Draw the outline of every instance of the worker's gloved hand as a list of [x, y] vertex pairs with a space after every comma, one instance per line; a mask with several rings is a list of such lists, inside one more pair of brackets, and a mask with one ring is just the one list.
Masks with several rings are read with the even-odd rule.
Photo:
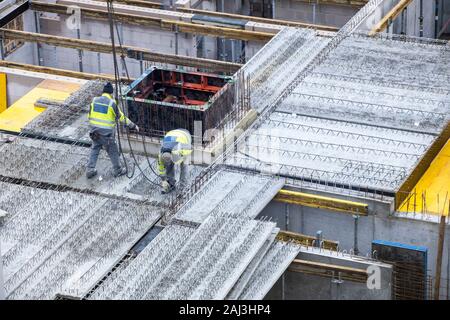
[[163, 180], [161, 183], [161, 185], [163, 192], [167, 192], [165, 193], [169, 192], [170, 188], [170, 185], [168, 181]]
[[139, 132], [139, 128], [136, 124], [134, 130], [137, 132]]

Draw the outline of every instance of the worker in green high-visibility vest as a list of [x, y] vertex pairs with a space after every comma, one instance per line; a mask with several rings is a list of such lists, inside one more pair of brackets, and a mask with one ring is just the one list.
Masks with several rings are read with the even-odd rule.
[[87, 167], [86, 175], [88, 179], [92, 178], [97, 175], [96, 164], [101, 149], [104, 148], [108, 154], [113, 165], [114, 173], [116, 177], [126, 174], [127, 172], [126, 168], [120, 165], [119, 152], [117, 144], [115, 140], [115, 134], [116, 122], [119, 122], [134, 130], [139, 131], [138, 126], [128, 119], [119, 108], [116, 101], [112, 96], [114, 91], [112, 84], [108, 82], [104, 87], [102, 95], [94, 98], [91, 104], [89, 114], [89, 121], [91, 129], [90, 134], [92, 141], [92, 146]]

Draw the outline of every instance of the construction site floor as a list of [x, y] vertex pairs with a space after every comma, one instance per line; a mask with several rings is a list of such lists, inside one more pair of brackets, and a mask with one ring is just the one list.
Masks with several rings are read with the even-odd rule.
[[419, 213], [423, 212], [429, 214], [439, 215], [443, 214], [448, 216], [450, 203], [450, 139], [433, 161], [428, 169], [419, 181], [413, 190], [414, 194], [402, 204], [399, 211], [404, 212], [414, 212]]
[[80, 85], [78, 84], [68, 82], [51, 80], [44, 80], [14, 103], [10, 107], [0, 114], [0, 129], [14, 132], [18, 132], [41, 113], [46, 109], [43, 108], [35, 107], [35, 102], [41, 98], [56, 100], [65, 100], [70, 94], [79, 89]]

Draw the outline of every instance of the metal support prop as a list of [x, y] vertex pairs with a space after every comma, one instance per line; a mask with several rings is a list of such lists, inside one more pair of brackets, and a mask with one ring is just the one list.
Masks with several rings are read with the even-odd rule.
[[3, 38], [0, 38], [0, 60], [4, 60], [5, 59], [4, 48], [4, 44], [3, 40], [4, 42]]
[[401, 27], [400, 34], [402, 35], [406, 35], [406, 27], [407, 11], [407, 7], [405, 7], [402, 12], [401, 17]]
[[439, 230], [438, 243], [437, 253], [436, 272], [434, 290], [434, 300], [439, 300], [440, 292], [441, 272], [442, 266], [443, 250], [445, 234], [446, 222], [446, 216], [442, 215], [440, 218]]
[[1, 242], [0, 244], [0, 300], [4, 300], [6, 298], [6, 294], [4, 286], [3, 271], [3, 263], [1, 251]]
[[322, 240], [323, 238], [322, 231], [320, 230], [319, 229], [316, 233], [316, 237], [315, 246], [319, 248], [321, 247]]
[[354, 254], [357, 255], [359, 254], [358, 245], [358, 224], [359, 216], [357, 215], [353, 215], [354, 221]]
[[435, 35], [434, 37], [437, 39], [438, 38], [439, 28], [439, 24], [438, 26], [439, 20], [439, 0], [435, 0], [435, 33], [434, 31]]
[[[101, 55], [98, 51], [97, 55], [98, 63], [98, 73], [101, 73]], [[142, 72], [141, 73], [142, 75]]]
[[142, 51], [139, 55], [140, 72], [140, 74], [143, 74], [144, 72], [143, 57], [143, 55]]
[[287, 202], [285, 205], [285, 228], [286, 226], [285, 230], [288, 231], [289, 231], [290, 218], [290, 214], [289, 205]]
[[419, 37], [423, 37], [423, 29], [424, 25], [423, 23], [424, 19], [423, 14], [423, 0], [420, 0], [420, 8], [419, 25]]
[[[79, 65], [79, 72], [83, 72], [83, 62], [82, 55], [83, 57], [83, 52], [80, 48], [78, 51]], [[81, 35], [80, 28], [77, 28], [77, 38], [80, 39], [81, 39]]]
[[[35, 27], [36, 33], [40, 33], [40, 23], [39, 12], [35, 11], [34, 13], [35, 23]], [[38, 65], [42, 67], [43, 63], [41, 55], [41, 46], [39, 42], [36, 42], [37, 54]]]

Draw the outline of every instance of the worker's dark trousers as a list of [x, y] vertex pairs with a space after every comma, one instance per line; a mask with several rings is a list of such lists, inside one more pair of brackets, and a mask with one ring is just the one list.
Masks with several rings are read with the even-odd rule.
[[[175, 172], [175, 166], [172, 162], [172, 165], [166, 167], [166, 176], [162, 178], [164, 179], [165, 178], [169, 183], [172, 187], [176, 185]], [[180, 165], [180, 184], [182, 185], [186, 185], [187, 183], [188, 168], [187, 164], [183, 161]]]
[[92, 141], [92, 145], [89, 159], [87, 167], [88, 167], [88, 171], [92, 171], [95, 169], [97, 161], [100, 151], [103, 147], [108, 154], [110, 158], [113, 165], [114, 172], [118, 173], [120, 166], [119, 151], [113, 134], [109, 134], [105, 135], [101, 134], [97, 134], [96, 136], [91, 136]]

